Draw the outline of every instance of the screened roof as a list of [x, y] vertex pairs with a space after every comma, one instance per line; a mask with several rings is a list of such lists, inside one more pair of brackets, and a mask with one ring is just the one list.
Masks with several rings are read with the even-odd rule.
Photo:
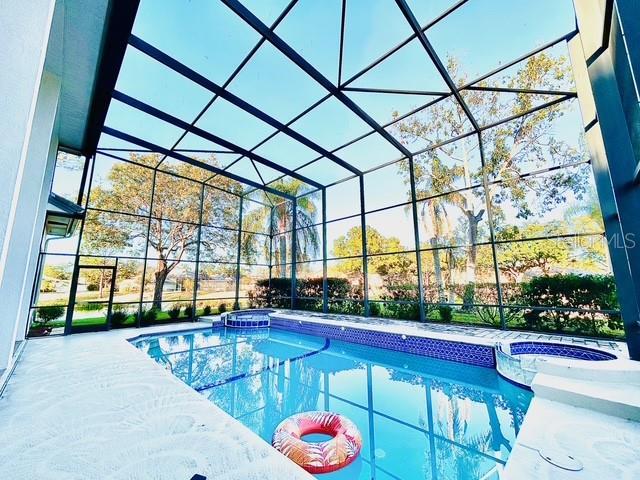
[[[277, 195], [278, 180], [295, 178], [305, 183], [305, 192], [318, 189], [428, 151], [438, 145], [478, 133], [513, 118], [513, 109], [499, 107], [516, 96], [526, 97], [528, 109], [516, 112], [518, 116], [575, 96], [570, 78], [540, 78], [540, 84], [520, 84], [519, 69], [528, 58], [541, 52], [554, 57], [568, 57], [566, 42], [576, 28], [571, 0], [431, 0], [216, 0], [141, 0], [98, 147], [98, 152], [128, 158], [129, 152], [156, 151], [157, 169], [167, 168], [179, 162], [189, 162], [205, 170], [196, 180], [213, 181], [218, 174], [235, 179], [244, 192], [266, 189]], [[417, 119], [428, 123], [436, 111], [459, 119], [454, 128], [444, 128], [446, 135], [407, 140], [399, 125]], [[477, 95], [495, 95], [497, 108], [478, 108]]]

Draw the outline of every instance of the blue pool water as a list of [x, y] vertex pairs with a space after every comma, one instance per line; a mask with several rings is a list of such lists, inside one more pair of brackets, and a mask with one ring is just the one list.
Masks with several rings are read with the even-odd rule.
[[137, 342], [137, 346], [178, 377], [269, 442], [276, 426], [285, 418], [295, 413], [311, 410], [327, 410], [345, 415], [359, 427], [363, 438], [363, 448], [358, 461], [340, 471], [317, 477], [328, 480], [494, 479], [507, 458], [531, 399], [531, 394], [502, 380], [494, 370], [396, 352], [278, 330], [242, 331], [221, 328], [212, 331], [152, 337]]

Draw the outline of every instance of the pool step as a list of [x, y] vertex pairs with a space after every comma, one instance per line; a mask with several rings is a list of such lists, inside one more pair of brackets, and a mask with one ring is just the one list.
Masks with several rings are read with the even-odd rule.
[[640, 362], [625, 359], [621, 359], [613, 361], [593, 362], [585, 361], [576, 361], [571, 359], [553, 358], [541, 358], [536, 360], [535, 367], [538, 372], [556, 376], [566, 377], [579, 380], [614, 383], [623, 383], [640, 385]]
[[[617, 382], [587, 380], [563, 376], [551, 375], [547, 373], [538, 373], [535, 377], [531, 387], [537, 397], [559, 402], [578, 407], [590, 409], [601, 413], [635, 421], [640, 421], [640, 386], [636, 384]], [[604, 371], [601, 378], [606, 379], [607, 375]]]

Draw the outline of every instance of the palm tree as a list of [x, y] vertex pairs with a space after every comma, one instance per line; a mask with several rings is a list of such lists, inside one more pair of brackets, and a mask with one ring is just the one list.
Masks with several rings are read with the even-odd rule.
[[[287, 200], [277, 203], [273, 203], [273, 195], [263, 191], [260, 193], [262, 203], [274, 205], [272, 208], [265, 207], [252, 211], [243, 218], [244, 230], [273, 232], [273, 241], [271, 245], [268, 236], [263, 244], [264, 252], [268, 254], [270, 247], [272, 250], [272, 265], [276, 265], [275, 276], [286, 277], [286, 265], [291, 262], [288, 252], [291, 248], [291, 232], [293, 228], [294, 210], [294, 202]], [[270, 185], [275, 189], [293, 196], [297, 197], [297, 205], [295, 209], [297, 235], [296, 240], [296, 259], [300, 261], [307, 260], [318, 251], [320, 242], [318, 230], [315, 226], [318, 209], [311, 195], [299, 197], [303, 192], [304, 183], [295, 179], [290, 180], [281, 180]], [[255, 255], [253, 244], [254, 237], [247, 235], [243, 239], [243, 253], [248, 259]]]
[[441, 201], [443, 197], [436, 197], [424, 201], [420, 206], [419, 214], [429, 243], [432, 248], [432, 253], [434, 265], [434, 273], [437, 292], [438, 302], [445, 303], [447, 299], [441, 264], [440, 251], [437, 247], [441, 246], [441, 240], [449, 235], [450, 227], [445, 202]]
[[444, 281], [439, 247], [443, 247], [443, 241], [452, 234], [451, 223], [447, 209], [453, 197], [439, 195], [442, 191], [446, 191], [457, 174], [455, 168], [446, 167], [437, 156], [429, 152], [425, 154], [431, 158], [418, 166], [421, 181], [419, 190], [415, 193], [417, 197], [427, 199], [419, 203], [418, 212], [428, 242], [432, 250], [435, 282], [438, 302], [447, 303], [447, 296]]
[[[479, 225], [485, 216], [484, 194], [497, 212], [501, 202], [510, 201], [518, 211], [518, 217], [527, 218], [534, 214], [527, 205], [529, 184], [520, 177], [520, 172], [532, 169], [531, 163], [541, 166], [549, 164], [568, 164], [581, 158], [581, 152], [553, 136], [554, 121], [565, 113], [566, 104], [558, 104], [531, 115], [524, 116], [484, 132], [485, 170], [489, 178], [502, 178], [502, 185], [490, 184], [485, 192], [475, 192], [470, 188], [481, 183], [483, 173], [478, 161], [471, 163], [479, 147], [474, 135], [446, 144], [415, 157], [415, 176], [417, 188], [438, 195], [450, 191], [447, 201], [441, 201], [445, 210], [449, 207], [459, 209], [465, 217], [467, 251], [465, 281], [471, 295], [465, 295], [465, 303], [473, 303], [476, 275]], [[423, 143], [439, 146], [444, 140], [461, 136], [470, 131], [469, 121], [460, 106], [454, 103], [439, 102], [421, 112], [397, 123], [394, 127], [404, 144]], [[536, 103], [549, 99], [531, 94], [501, 95], [496, 91], [465, 91], [465, 101], [480, 124], [485, 125], [511, 114], [519, 114], [529, 110]], [[557, 89], [571, 79], [566, 57], [555, 58], [543, 52], [529, 58], [508, 81], [507, 86], [516, 87]], [[568, 171], [549, 178], [542, 192], [537, 192], [543, 200], [542, 211], [549, 210], [568, 189], [580, 193], [585, 180], [573, 172]], [[460, 85], [468, 80], [456, 60], [450, 57], [447, 68]], [[478, 83], [482, 87], [501, 86], [494, 78]], [[453, 166], [444, 166], [444, 160]]]

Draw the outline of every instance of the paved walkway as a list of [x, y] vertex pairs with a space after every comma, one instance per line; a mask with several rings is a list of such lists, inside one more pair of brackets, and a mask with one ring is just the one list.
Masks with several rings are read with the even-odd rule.
[[288, 313], [305, 316], [313, 319], [340, 320], [371, 326], [387, 326], [400, 327], [404, 326], [411, 329], [416, 329], [426, 332], [432, 332], [442, 334], [451, 334], [500, 341], [514, 340], [523, 341], [545, 341], [567, 343], [589, 347], [596, 347], [614, 351], [620, 356], [628, 357], [628, 351], [626, 343], [612, 340], [580, 337], [511, 330], [501, 330], [493, 328], [453, 324], [424, 323], [412, 321], [334, 314], [326, 314], [314, 312], [291, 310], [278, 310], [284, 313]]

